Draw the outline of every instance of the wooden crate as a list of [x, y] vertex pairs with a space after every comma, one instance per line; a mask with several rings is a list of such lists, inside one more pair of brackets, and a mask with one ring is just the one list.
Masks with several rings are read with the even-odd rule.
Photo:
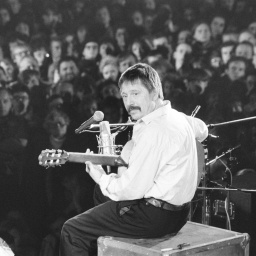
[[[246, 233], [240, 233], [192, 222], [188, 222], [180, 231], [176, 236], [167, 236], [155, 239], [133, 239], [113, 237], [98, 237], [98, 256], [142, 256], [140, 255], [156, 256], [163, 255], [161, 256], [174, 255], [178, 256], [191, 255], [201, 256], [205, 255], [210, 256], [225, 256], [229, 255], [236, 256], [249, 256], [249, 235]], [[177, 246], [184, 243], [190, 244], [181, 249], [177, 249]]]

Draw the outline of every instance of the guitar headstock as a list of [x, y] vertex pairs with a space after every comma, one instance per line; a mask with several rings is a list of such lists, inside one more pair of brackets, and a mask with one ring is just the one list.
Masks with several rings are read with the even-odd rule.
[[60, 166], [68, 161], [69, 154], [66, 151], [57, 149], [59, 150], [52, 149], [52, 150], [47, 149], [42, 151], [38, 158], [39, 162], [39, 165], [43, 166], [47, 168], [51, 167]]

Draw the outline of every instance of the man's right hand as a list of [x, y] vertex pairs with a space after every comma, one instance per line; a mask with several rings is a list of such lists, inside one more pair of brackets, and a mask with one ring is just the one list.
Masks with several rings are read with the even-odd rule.
[[[99, 183], [100, 179], [103, 174], [105, 175], [106, 174], [104, 170], [101, 165], [96, 165], [89, 161], [87, 161], [85, 162], [86, 166], [86, 171], [97, 184]], [[86, 154], [93, 154], [93, 151], [90, 151], [88, 148], [86, 151]]]

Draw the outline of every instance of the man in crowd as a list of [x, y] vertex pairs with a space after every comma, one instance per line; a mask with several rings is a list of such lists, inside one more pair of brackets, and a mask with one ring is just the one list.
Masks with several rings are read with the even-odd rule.
[[62, 58], [59, 63], [59, 72], [60, 82], [74, 82], [75, 78], [76, 80], [79, 74], [79, 70], [76, 62], [74, 58], [72, 57], [67, 56], [67, 57]]

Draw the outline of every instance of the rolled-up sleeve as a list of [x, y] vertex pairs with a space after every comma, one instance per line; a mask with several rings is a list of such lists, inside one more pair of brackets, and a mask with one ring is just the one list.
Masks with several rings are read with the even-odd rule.
[[206, 124], [201, 120], [197, 118], [185, 115], [193, 130], [195, 135], [196, 139], [200, 142], [204, 141], [207, 137], [208, 135], [208, 128]]

